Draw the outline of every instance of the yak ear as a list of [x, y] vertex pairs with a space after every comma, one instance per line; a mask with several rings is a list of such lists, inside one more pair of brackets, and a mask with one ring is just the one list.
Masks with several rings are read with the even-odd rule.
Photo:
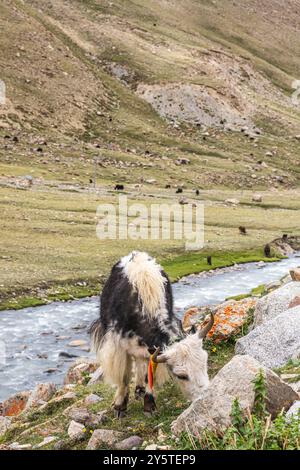
[[188, 334], [195, 334], [197, 331], [197, 329], [195, 325], [193, 324], [188, 332]]

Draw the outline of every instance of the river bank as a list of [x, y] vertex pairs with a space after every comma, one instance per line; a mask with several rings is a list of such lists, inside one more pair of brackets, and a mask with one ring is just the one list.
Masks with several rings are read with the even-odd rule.
[[[24, 286], [15, 286], [7, 290], [2, 289], [0, 293], [0, 311], [7, 310], [15, 310], [46, 305], [50, 303], [60, 301], [62, 302], [76, 300], [94, 296], [99, 294], [105, 281], [105, 275], [102, 274], [94, 278], [84, 278], [62, 281], [44, 281], [35, 286], [25, 288]], [[174, 282], [184, 276], [232, 266], [235, 264], [241, 264], [260, 261], [269, 262], [277, 261], [283, 258], [279, 253], [274, 254], [272, 258], [265, 258], [262, 248], [257, 250], [239, 251], [222, 251], [186, 252], [181, 254], [169, 255], [160, 259], [159, 260], [169, 276], [172, 282]], [[208, 255], [212, 257], [212, 266], [208, 265], [207, 260]], [[111, 266], [116, 261], [111, 260]]]

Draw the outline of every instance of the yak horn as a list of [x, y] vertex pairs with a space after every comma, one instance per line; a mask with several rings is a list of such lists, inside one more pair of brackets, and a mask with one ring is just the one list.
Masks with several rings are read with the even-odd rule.
[[209, 332], [213, 326], [214, 322], [214, 315], [211, 311], [210, 315], [211, 317], [208, 324], [202, 329], [199, 332], [199, 339], [204, 339]]
[[167, 362], [167, 360], [166, 356], [162, 354], [160, 355], [159, 356], [160, 350], [159, 346], [155, 351], [153, 355], [152, 354], [152, 359], [154, 363], [163, 363]]

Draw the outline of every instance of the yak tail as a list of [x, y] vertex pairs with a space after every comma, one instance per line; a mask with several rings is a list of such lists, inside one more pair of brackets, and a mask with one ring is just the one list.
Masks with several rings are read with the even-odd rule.
[[91, 337], [91, 345], [92, 351], [98, 354], [99, 351], [101, 347], [104, 336], [104, 334], [100, 318], [99, 318], [93, 322], [88, 331]]
[[152, 317], [156, 316], [162, 308], [165, 308], [165, 284], [167, 280], [162, 274], [162, 270], [158, 263], [146, 253], [140, 252], [134, 252], [123, 261], [123, 269], [130, 283], [137, 292], [143, 308], [143, 313]]

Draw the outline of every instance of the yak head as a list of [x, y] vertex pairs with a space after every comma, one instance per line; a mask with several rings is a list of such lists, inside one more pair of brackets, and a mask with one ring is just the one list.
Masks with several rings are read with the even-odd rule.
[[166, 364], [169, 371], [172, 376], [178, 383], [183, 393], [188, 399], [193, 400], [201, 396], [203, 392], [209, 385], [209, 379], [207, 371], [207, 364], [208, 354], [203, 348], [203, 341], [206, 336], [214, 324], [214, 316], [212, 313], [209, 323], [201, 330], [193, 334], [189, 334], [182, 340], [169, 346], [161, 353], [158, 347], [153, 356], [153, 361], [157, 363], [162, 363]]

